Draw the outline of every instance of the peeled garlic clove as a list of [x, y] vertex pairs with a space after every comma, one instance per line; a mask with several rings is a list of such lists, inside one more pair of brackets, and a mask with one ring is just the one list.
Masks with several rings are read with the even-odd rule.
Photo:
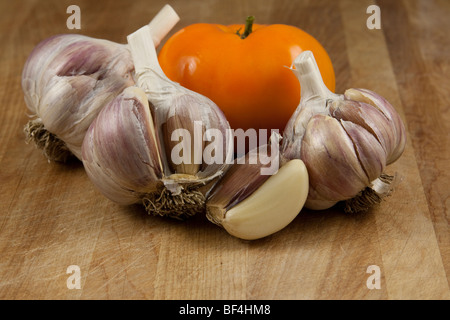
[[[301, 160], [291, 160], [282, 166], [276, 174], [264, 178], [255, 174], [258, 166], [253, 167], [253, 173], [247, 174], [250, 165], [235, 164], [216, 185], [207, 201], [207, 213], [210, 220], [221, 226], [230, 234], [241, 239], [252, 240], [265, 237], [279, 231], [285, 227], [300, 213], [308, 194], [308, 174], [306, 168]], [[253, 180], [247, 179], [249, 175]]]
[[[223, 215], [227, 210], [246, 199], [249, 196], [267, 180], [271, 176], [268, 174], [262, 174], [262, 169], [268, 167], [268, 164], [263, 164], [258, 158], [258, 154], [266, 146], [261, 146], [236, 159], [234, 164], [228, 169], [226, 174], [222, 176], [217, 184], [208, 194], [209, 199], [208, 202], [208, 218], [214, 222], [214, 217]], [[215, 223], [220, 225], [220, 222], [216, 221]], [[220, 212], [213, 212], [217, 210]]]
[[[65, 34], [54, 36], [44, 40], [36, 46], [26, 61], [22, 75], [22, 84], [26, 105], [34, 118], [24, 128], [28, 141], [34, 141], [37, 146], [42, 149], [49, 160], [64, 161], [73, 154], [81, 160], [81, 145], [87, 129], [102, 108], [125, 88], [134, 84], [134, 68], [131, 56], [127, 45], [75, 34]], [[155, 43], [159, 44], [161, 40], [180, 19], [170, 6], [166, 5], [155, 17], [150, 23], [149, 27], [153, 30]]]
[[326, 209], [341, 201], [347, 201], [346, 211], [362, 211], [381, 200], [387, 193], [386, 188], [392, 180], [384, 174], [385, 167], [400, 156], [405, 146], [405, 130], [400, 117], [392, 106], [383, 98], [374, 92], [364, 89], [349, 89], [342, 95], [337, 95], [328, 91], [321, 77], [312, 53], [305, 51], [294, 60], [295, 72], [299, 79], [301, 87], [301, 100], [297, 109], [288, 123], [284, 131], [282, 155], [285, 159], [300, 159], [304, 161], [310, 176], [310, 188], [306, 207], [317, 210]]
[[83, 145], [82, 152], [83, 163], [88, 175], [96, 186], [106, 197], [120, 204], [130, 204], [142, 201], [142, 195], [154, 192], [163, 174], [153, 121], [145, 94], [138, 87], [128, 87], [112, 101], [104, 107], [92, 124], [86, 134]]

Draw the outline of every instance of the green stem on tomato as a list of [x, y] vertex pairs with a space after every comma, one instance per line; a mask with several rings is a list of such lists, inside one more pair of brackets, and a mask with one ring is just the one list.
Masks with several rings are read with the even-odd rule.
[[249, 36], [249, 35], [252, 31], [252, 29], [255, 18], [254, 16], [248, 16], [246, 20], [244, 33], [241, 36], [240, 34], [241, 39], [244, 39]]

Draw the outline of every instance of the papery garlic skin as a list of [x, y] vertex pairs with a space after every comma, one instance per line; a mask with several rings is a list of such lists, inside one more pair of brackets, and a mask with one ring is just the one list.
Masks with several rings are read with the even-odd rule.
[[[363, 108], [364, 104], [372, 106], [386, 118], [378, 121], [373, 125], [369, 127], [373, 130], [379, 130], [384, 129], [384, 131], [374, 133], [386, 150], [387, 154], [386, 164], [388, 165], [399, 159], [403, 152], [406, 144], [406, 130], [403, 121], [393, 106], [383, 97], [368, 89], [347, 89], [344, 94], [346, 100], [351, 100], [360, 102], [360, 107]], [[387, 129], [380, 124], [383, 120], [388, 123]], [[367, 122], [371, 120], [367, 120], [365, 116]]]
[[82, 161], [88, 175], [99, 190], [108, 198], [120, 204], [127, 205], [142, 201], [142, 195], [156, 191], [158, 183], [163, 176], [158, 147], [152, 117], [146, 95], [137, 87], [128, 87], [120, 94], [105, 106], [91, 125], [86, 134], [82, 148]]
[[[288, 123], [283, 134], [282, 156], [286, 159], [302, 159], [308, 170], [310, 181], [309, 194], [305, 206], [310, 209], [319, 210], [330, 208], [340, 201], [345, 201], [361, 196], [365, 196], [364, 192], [372, 192], [371, 188], [383, 173], [387, 165], [398, 159], [403, 152], [406, 142], [406, 134], [404, 125], [399, 115], [388, 101], [376, 93], [366, 89], [348, 89], [343, 95], [331, 94], [323, 83], [312, 53], [304, 52], [294, 60], [295, 72], [299, 79], [301, 87], [301, 101], [296, 111]], [[349, 209], [351, 211], [365, 210], [361, 200], [361, 208]]]
[[52, 37], [41, 42], [32, 52], [25, 65], [22, 76], [22, 85], [26, 104], [31, 113], [37, 117], [48, 131], [63, 140], [68, 149], [77, 157], [81, 159], [81, 146], [85, 132], [102, 107], [125, 88], [134, 84], [132, 73], [134, 69], [129, 51], [125, 46], [105, 40], [95, 39], [80, 35], [72, 34], [65, 34]]

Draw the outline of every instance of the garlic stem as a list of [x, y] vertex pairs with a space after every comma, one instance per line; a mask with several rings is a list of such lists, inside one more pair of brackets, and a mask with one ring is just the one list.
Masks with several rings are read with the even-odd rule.
[[[172, 82], [167, 78], [159, 64], [156, 51], [152, 40], [153, 36], [150, 28], [148, 25], [139, 29], [127, 37], [131, 52], [136, 74], [136, 84], [146, 93], [148, 100], [155, 106], [156, 127], [159, 137], [164, 137], [162, 125], [158, 125], [161, 119], [165, 119], [163, 114], [166, 109], [165, 102], [174, 91]], [[159, 139], [160, 151], [162, 155], [162, 160], [165, 174], [171, 173], [170, 167], [165, 152], [165, 143], [164, 139]]]
[[139, 29], [127, 37], [135, 68], [137, 85], [143, 89], [147, 95], [157, 98], [158, 94], [171, 93], [172, 84], [165, 74], [160, 66], [157, 55], [152, 38], [153, 38], [152, 31], [148, 25]]
[[294, 72], [297, 76], [300, 82], [301, 86], [301, 99], [305, 101], [312, 99], [321, 99], [326, 101], [328, 99], [335, 99], [340, 96], [330, 91], [325, 84], [323, 80], [319, 69], [315, 59], [311, 51], [304, 51], [294, 60], [293, 64], [295, 67]]
[[322, 79], [321, 74], [313, 54], [311, 51], [304, 51], [294, 59], [292, 70], [299, 80], [301, 89], [301, 99], [299, 105], [289, 120], [286, 126], [283, 134], [282, 151], [282, 162], [299, 157], [301, 150], [301, 142], [306, 132], [307, 126], [312, 117], [318, 115], [329, 116], [329, 112], [328, 101], [343, 100], [343, 95], [339, 95], [332, 92], [328, 89]]
[[151, 30], [152, 36], [152, 40], [156, 48], [159, 45], [161, 41], [171, 30], [180, 19], [178, 15], [170, 5], [166, 4], [158, 13], [152, 20], [148, 25], [149, 29]]

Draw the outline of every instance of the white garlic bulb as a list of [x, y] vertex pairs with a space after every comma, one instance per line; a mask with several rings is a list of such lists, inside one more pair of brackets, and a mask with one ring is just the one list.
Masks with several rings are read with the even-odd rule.
[[317, 210], [328, 208], [341, 201], [347, 201], [346, 211], [362, 211], [381, 200], [388, 190], [392, 178], [384, 173], [386, 166], [397, 160], [403, 152], [406, 142], [405, 127], [399, 115], [388, 101], [379, 95], [367, 89], [347, 89], [343, 95], [331, 93], [323, 82], [313, 55], [309, 50], [299, 55], [293, 63], [295, 73], [299, 79], [301, 88], [301, 102], [286, 126], [283, 135], [282, 155], [286, 159], [302, 159], [308, 170], [310, 182], [308, 198], [305, 207]]
[[[45, 39], [36, 46], [26, 61], [22, 75], [22, 86], [26, 104], [33, 117], [24, 128], [29, 140], [34, 141], [43, 151], [49, 160], [64, 161], [72, 154], [81, 160], [81, 145], [88, 127], [103, 107], [126, 88], [134, 84], [134, 67], [130, 52], [127, 45], [89, 37], [77, 34], [62, 34]], [[178, 22], [179, 18], [170, 6], [166, 5], [155, 17], [148, 26], [153, 30], [154, 41], [157, 45], [161, 40], [172, 28]]]

